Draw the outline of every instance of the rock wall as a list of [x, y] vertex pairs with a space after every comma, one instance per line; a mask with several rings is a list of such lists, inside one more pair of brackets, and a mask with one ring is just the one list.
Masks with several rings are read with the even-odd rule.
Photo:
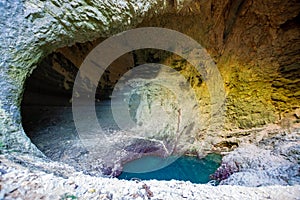
[[0, 45], [1, 58], [0, 87], [2, 88], [0, 92], [0, 116], [1, 114], [0, 127], [1, 139], [6, 147], [17, 151], [28, 152], [34, 152], [40, 155], [35, 147], [33, 146], [25, 135], [21, 125], [20, 106], [22, 97], [24, 82], [41, 59], [54, 50], [64, 46], [72, 45], [76, 42], [84, 42], [94, 40], [101, 37], [107, 37], [111, 35], [134, 27], [144, 18], [150, 15], [157, 14], [172, 6], [167, 1], [116, 1], [112, 2], [108, 1], [99, 1], [95, 2], [80, 0], [69, 2], [54, 0], [49, 1], [29, 0], [24, 1], [18, 0], [12, 1], [0, 1], [1, 34]]
[[[285, 126], [289, 126], [295, 122], [299, 122], [299, 117], [295, 112], [300, 106], [300, 64], [300, 33], [299, 18], [300, 4], [297, 0], [287, 1], [281, 0], [275, 1], [242, 0], [234, 1], [230, 0], [184, 1], [124, 1], [93, 3], [88, 1], [78, 0], [71, 3], [61, 3], [57, 1], [44, 2], [31, 0], [23, 2], [18, 0], [11, 2], [6, 2], [0, 7], [4, 23], [1, 28], [5, 30], [1, 35], [1, 54], [5, 56], [1, 59], [0, 86], [5, 89], [0, 92], [0, 110], [1, 116], [0, 129], [4, 143], [15, 149], [26, 144], [22, 151], [33, 148], [22, 130], [19, 111], [21, 102], [24, 82], [39, 62], [40, 73], [35, 76], [36, 80], [29, 84], [32, 90], [39, 90], [33, 86], [42, 79], [47, 80], [44, 88], [40, 89], [55, 93], [59, 96], [70, 94], [75, 73], [85, 55], [104, 38], [130, 28], [137, 27], [158, 26], [180, 31], [193, 38], [206, 48], [216, 63], [223, 77], [226, 91], [226, 114], [225, 133], [220, 130], [212, 134], [212, 144], [218, 144], [223, 136], [236, 138], [240, 137], [239, 132], [228, 133], [228, 130], [245, 129], [262, 126], [269, 123], [280, 122]], [[155, 52], [138, 52], [125, 58], [126, 62], [139, 64], [147, 62], [151, 56], [159, 62], [173, 66], [188, 78], [198, 95], [198, 99], [205, 114], [209, 100], [209, 95], [200, 75], [196, 74], [185, 62], [176, 56], [158, 52], [158, 58], [154, 58]], [[82, 44], [74, 44], [74, 42], [95, 41]], [[201, 140], [204, 136], [200, 133], [195, 137]], [[111, 83], [118, 77], [109, 77]]]
[[299, 2], [293, 1], [266, 1], [262, 2], [258, 1], [207, 1], [202, 4], [196, 2], [191, 4], [179, 13], [175, 14], [167, 14], [149, 19], [144, 21], [140, 26], [161, 26], [177, 30], [186, 34], [195, 39], [206, 48], [215, 61], [223, 77], [227, 93], [227, 120], [226, 128], [231, 129], [240, 128], [245, 129], [260, 126], [268, 123], [275, 122], [283, 118], [300, 106], [299, 88], [299, 76], [300, 72], [299, 61], [300, 44], [299, 36], [300, 28], [298, 20], [299, 16], [300, 6]]

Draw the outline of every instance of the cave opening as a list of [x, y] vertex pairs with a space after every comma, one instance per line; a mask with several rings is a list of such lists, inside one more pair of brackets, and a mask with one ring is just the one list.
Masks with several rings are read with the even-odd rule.
[[[92, 42], [78, 43], [70, 47], [65, 47], [57, 50], [44, 58], [26, 81], [22, 104], [22, 123], [26, 133], [34, 144], [48, 157], [55, 161], [64, 162], [87, 174], [97, 176], [107, 175], [112, 176], [119, 176], [122, 180], [134, 176], [143, 179], [154, 178], [168, 180], [172, 179], [189, 180], [198, 183], [203, 183], [209, 181], [209, 176], [216, 170], [220, 163], [218, 155], [201, 159], [184, 156], [179, 159], [174, 159], [160, 171], [141, 174], [126, 172], [126, 164], [145, 158], [144, 167], [153, 161], [147, 161], [148, 156], [158, 159], [164, 159], [170, 155], [177, 154], [170, 139], [160, 132], [159, 139], [151, 137], [146, 139], [139, 136], [132, 135], [124, 137], [127, 133], [120, 129], [116, 121], [111, 108], [114, 89], [126, 75], [131, 78], [132, 74], [140, 74], [143, 78], [156, 77], [158, 72], [149, 68], [143, 68], [133, 73], [132, 69], [147, 63], [163, 63], [171, 65], [175, 71], [180, 72], [191, 86], [201, 86], [203, 82], [200, 74], [195, 73], [186, 61], [179, 56], [163, 50], [147, 49], [138, 50], [122, 55], [111, 64], [99, 80], [95, 96], [95, 108], [98, 121], [105, 134], [100, 136], [91, 133], [91, 137], [98, 138], [96, 147], [88, 147], [82, 142], [82, 138], [77, 131], [72, 112], [72, 88], [81, 64], [88, 54], [101, 40]], [[150, 100], [160, 104], [160, 106], [175, 104], [174, 95], [169, 90], [147, 82], [145, 88], [135, 90], [130, 96], [128, 106], [130, 118], [141, 126], [146, 126], [144, 121], [138, 121], [138, 117], [145, 116], [141, 114], [141, 110], [150, 109], [141, 106], [144, 96], [158, 96], [162, 95], [162, 97]], [[189, 171], [194, 174], [181, 173], [182, 177], [178, 176], [190, 163], [196, 169]], [[120, 140], [107, 148], [106, 140], [101, 141], [101, 137], [109, 137], [109, 141]], [[172, 170], [178, 170], [174, 177], [167, 173], [169, 164]], [[162, 147], [172, 149], [173, 153], [166, 155]], [[82, 117], [86, 126], [90, 126], [88, 118]], [[157, 174], [165, 173], [167, 176], [158, 178]], [[168, 107], [168, 112], [175, 111], [174, 107]], [[187, 127], [192, 131], [194, 125]], [[125, 152], [126, 156], [117, 155]], [[195, 138], [188, 138], [192, 142]], [[194, 179], [196, 174], [199, 179]], [[148, 131], [154, 128], [148, 127]], [[174, 114], [178, 115], [177, 109]]]

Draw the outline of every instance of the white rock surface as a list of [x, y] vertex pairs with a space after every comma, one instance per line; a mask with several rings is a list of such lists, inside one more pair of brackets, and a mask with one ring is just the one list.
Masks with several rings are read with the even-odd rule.
[[300, 199], [300, 185], [288, 186], [247, 187], [239, 186], [232, 186], [228, 185], [216, 186], [204, 185], [181, 181], [162, 181], [152, 180], [139, 182], [88, 176], [81, 173], [75, 173], [66, 179], [39, 171], [32, 171], [20, 165], [11, 162], [2, 155], [0, 161], [1, 176], [0, 183], [1, 184], [0, 199], [47, 199], [51, 200], [56, 199], [121, 199], [125, 200], [130, 199], [173, 199], [190, 199], [222, 199], [226, 200], [239, 199], [276, 199], [280, 200], [285, 199]]
[[299, 157], [300, 153], [300, 130], [296, 130], [292, 133], [286, 133], [282, 132], [262, 140], [256, 144], [246, 144], [237, 148], [221, 159], [224, 166], [234, 169], [234, 173], [228, 178], [222, 181], [221, 184], [230, 185], [239, 185], [255, 187], [257, 186], [278, 185], [292, 185], [300, 183], [300, 161]]

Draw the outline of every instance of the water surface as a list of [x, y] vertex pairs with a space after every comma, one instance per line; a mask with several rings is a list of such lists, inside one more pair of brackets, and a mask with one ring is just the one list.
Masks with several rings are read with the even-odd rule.
[[178, 180], [189, 181], [193, 183], [206, 183], [210, 181], [209, 176], [215, 172], [220, 165], [221, 161], [221, 155], [215, 154], [210, 154], [202, 159], [198, 159], [197, 157], [183, 156], [179, 158], [174, 162], [167, 166], [161, 169], [154, 171], [142, 173], [131, 173], [135, 167], [138, 171], [142, 171], [152, 165], [161, 162], [162, 158], [153, 156], [147, 156], [137, 160], [128, 163], [124, 165], [124, 169], [122, 173], [118, 178], [121, 179], [132, 180], [130, 179], [137, 178], [143, 180], [148, 180], [152, 179], [161, 180], [173, 180], [171, 179]]

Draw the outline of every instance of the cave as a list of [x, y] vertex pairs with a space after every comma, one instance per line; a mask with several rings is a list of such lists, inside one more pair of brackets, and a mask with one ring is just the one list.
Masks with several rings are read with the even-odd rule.
[[[78, 0], [72, 2], [17, 0], [0, 3], [1, 19], [4, 23], [1, 42], [0, 103], [0, 133], [1, 173], [10, 185], [8, 174], [12, 173], [6, 165], [19, 165], [36, 173], [41, 172], [67, 179], [84, 179], [87, 184], [91, 180], [97, 180], [115, 188], [113, 192], [102, 192], [101, 185], [86, 189], [87, 193], [80, 193], [78, 187], [69, 190], [81, 198], [88, 194], [103, 195], [108, 199], [126, 197], [135, 198], [170, 197], [171, 192], [161, 193], [164, 189], [152, 189], [162, 186], [173, 192], [185, 184], [177, 194], [184, 198], [199, 197], [199, 193], [191, 189], [188, 182], [218, 185], [208, 189], [194, 184], [201, 191], [215, 191], [227, 184], [234, 191], [240, 190], [235, 185], [250, 186], [244, 193], [262, 198], [263, 194], [257, 191], [258, 186], [272, 197], [277, 198], [272, 186], [277, 185], [282, 197], [298, 198], [300, 175], [299, 155], [300, 127], [300, 30], [299, 19], [300, 5], [298, 1], [276, 1], [239, 0], [151, 1], [137, 0], [105, 2]], [[159, 165], [140, 177], [133, 171], [126, 171], [127, 165], [148, 158]], [[186, 172], [192, 172], [191, 178], [176, 178], [185, 182], [174, 182], [164, 169], [169, 172], [181, 168]], [[130, 184], [140, 184], [137, 192], [122, 193], [115, 185], [132, 188]], [[28, 195], [4, 187], [5, 197]], [[71, 194], [58, 192], [56, 198], [74, 198]], [[194, 179], [200, 168], [206, 173], [203, 179]], [[235, 197], [243, 198], [241, 193], [234, 193]], [[157, 175], [150, 172], [158, 169]], [[117, 176], [122, 180], [110, 179]], [[286, 194], [287, 185], [291, 192]], [[153, 179], [169, 181], [156, 182]], [[199, 164], [199, 168], [192, 168]]]
[[[73, 89], [76, 76], [88, 53], [100, 43], [100, 39], [92, 42], [78, 43], [72, 46], [61, 48], [43, 58], [26, 82], [21, 106], [22, 122], [25, 133], [37, 147], [41, 151], [52, 160], [66, 163], [87, 174], [97, 176], [105, 175], [114, 177], [120, 175], [122, 171], [126, 173], [123, 169], [123, 165], [136, 159], [144, 159], [145, 167], [150, 163], [154, 163], [159, 161], [146, 161], [147, 156], [157, 156], [157, 159], [164, 158], [168, 160], [164, 165], [161, 159], [158, 168], [163, 168], [176, 161], [181, 154], [192, 155], [190, 150], [195, 144], [196, 125], [193, 120], [199, 120], [192, 109], [201, 112], [194, 106], [198, 104], [192, 101], [178, 102], [178, 95], [188, 98], [193, 98], [193, 93], [184, 91], [189, 89], [186, 85], [201, 87], [204, 83], [203, 78], [197, 71], [193, 70], [188, 61], [178, 55], [164, 50], [148, 49], [139, 49], [122, 55], [110, 64], [99, 79], [94, 97], [96, 116], [102, 131], [93, 128], [89, 120], [89, 116], [83, 117], [82, 112], [89, 112], [84, 109], [80, 114], [80, 119], [82, 124], [89, 127], [88, 133], [83, 133], [74, 119], [72, 101], [78, 95]], [[115, 101], [122, 97], [122, 101], [129, 100], [121, 105], [129, 109], [129, 116], [136, 126], [129, 129], [123, 126], [124, 122], [114, 121], [120, 119], [116, 116], [125, 111], [119, 109]], [[199, 181], [206, 181], [216, 168], [218, 162], [212, 162], [211, 167], [210, 173], [205, 174], [206, 178], [199, 177]], [[92, 143], [82, 142], [87, 135], [97, 141], [94, 147]], [[182, 157], [176, 165], [184, 165], [184, 161], [191, 162], [188, 157]], [[195, 161], [195, 165], [204, 172], [206, 165]], [[173, 71], [162, 67], [164, 63], [171, 63]], [[181, 107], [191, 103], [195, 105], [189, 110]], [[194, 156], [202, 155], [195, 146]], [[109, 152], [101, 150], [97, 146], [105, 147]], [[188, 170], [182, 178], [189, 177], [188, 172], [193, 172]], [[180, 87], [170, 87], [177, 84], [180, 79]], [[129, 87], [120, 91], [114, 88]], [[118, 142], [111, 142], [117, 137]], [[203, 131], [209, 128], [202, 126]], [[148, 171], [155, 171], [157, 167], [153, 166], [153, 170]], [[185, 121], [184, 117], [192, 118]], [[89, 81], [86, 85], [93, 84]], [[124, 93], [130, 93], [127, 97]], [[172, 105], [182, 103], [183, 105]], [[113, 143], [108, 145], [107, 141]], [[157, 111], [163, 110], [163, 113]], [[156, 106], [158, 102], [160, 106]], [[188, 112], [187, 116], [184, 112]]]

